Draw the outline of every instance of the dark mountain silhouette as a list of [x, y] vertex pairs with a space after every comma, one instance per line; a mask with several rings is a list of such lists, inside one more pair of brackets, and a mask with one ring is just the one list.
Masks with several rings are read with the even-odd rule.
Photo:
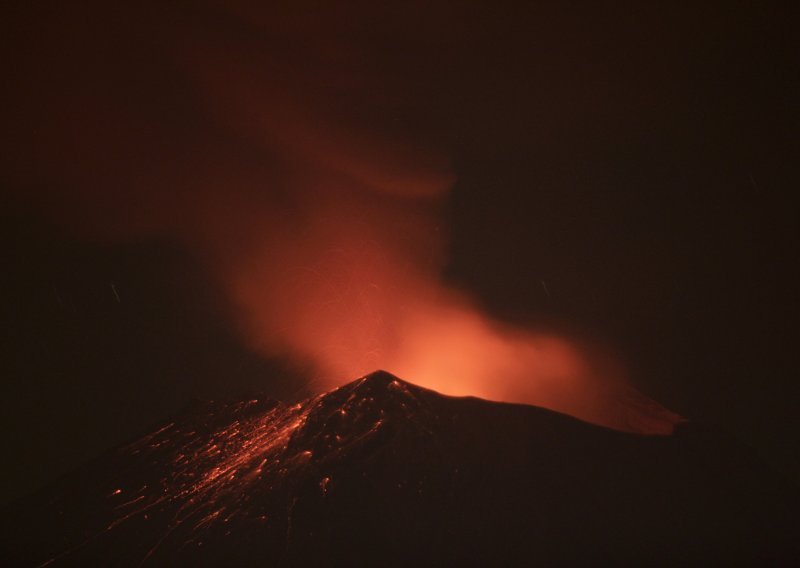
[[235, 402], [199, 404], [143, 438], [111, 452], [4, 512], [3, 565], [213, 566], [322, 564], [415, 565], [467, 564], [630, 565], [788, 564], [799, 558], [794, 520], [798, 498], [794, 485], [760, 463], [743, 445], [687, 423], [670, 436], [642, 436], [601, 428], [543, 408], [444, 396], [405, 382], [385, 372], [377, 372], [331, 392], [291, 406], [260, 398]]

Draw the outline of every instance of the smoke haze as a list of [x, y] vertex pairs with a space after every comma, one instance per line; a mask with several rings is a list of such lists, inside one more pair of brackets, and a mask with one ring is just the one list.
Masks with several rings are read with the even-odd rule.
[[309, 379], [319, 389], [334, 387], [379, 367], [442, 393], [547, 406], [598, 423], [650, 433], [670, 431], [677, 418], [637, 394], [625, 384], [623, 364], [593, 345], [543, 329], [521, 329], [495, 320], [467, 293], [442, 282], [448, 242], [441, 211], [457, 180], [446, 151], [415, 117], [424, 100], [402, 79], [414, 70], [386, 68], [368, 46], [377, 30], [387, 34], [386, 44], [420, 58], [442, 35], [464, 33], [434, 18], [409, 41], [404, 26], [416, 25], [387, 11], [366, 12], [356, 20], [335, 9], [269, 11], [240, 4], [230, 9], [208, 4], [191, 11], [155, 6], [111, 10], [101, 5], [76, 11], [57, 7], [31, 22], [24, 57], [32, 63], [15, 71], [17, 103], [28, 111], [12, 116], [11, 129], [20, 142], [5, 168], [28, 193], [19, 197], [88, 238], [106, 240], [164, 237], [181, 243], [198, 256], [229, 297], [231, 322], [251, 349], [268, 356], [284, 357], [310, 370]]

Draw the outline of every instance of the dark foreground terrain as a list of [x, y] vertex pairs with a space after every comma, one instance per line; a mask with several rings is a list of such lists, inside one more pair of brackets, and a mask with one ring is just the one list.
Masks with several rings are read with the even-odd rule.
[[671, 436], [641, 436], [608, 430], [541, 408], [443, 396], [379, 372], [292, 407], [264, 399], [197, 405], [141, 439], [111, 452], [3, 512], [3, 566], [148, 566], [345, 564], [394, 565], [447, 564], [630, 565], [792, 564], [798, 557], [796, 519], [798, 496], [795, 486], [761, 464], [741, 445], [686, 423]]

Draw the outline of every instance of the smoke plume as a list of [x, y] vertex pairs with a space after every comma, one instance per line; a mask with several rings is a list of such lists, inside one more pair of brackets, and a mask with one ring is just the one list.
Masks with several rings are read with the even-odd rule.
[[91, 238], [118, 239], [158, 236], [178, 240], [199, 256], [230, 297], [232, 323], [252, 350], [305, 364], [320, 389], [336, 386], [379, 367], [442, 393], [542, 405], [617, 428], [654, 432], [669, 431], [676, 418], [626, 387], [621, 365], [589, 344], [543, 330], [522, 329], [499, 322], [481, 311], [469, 294], [442, 283], [447, 242], [440, 211], [457, 181], [445, 148], [438, 148], [414, 122], [415, 110], [425, 99], [413, 91], [425, 82], [409, 80], [414, 70], [385, 62], [403, 60], [385, 51], [406, 50], [410, 59], [424, 57], [442, 33], [459, 33], [432, 25], [415, 29], [414, 42], [405, 38], [411, 28], [386, 10], [352, 16], [353, 10], [222, 7], [206, 4], [180, 10], [159, 5], [112, 10], [102, 5], [76, 10], [54, 6], [48, 13], [31, 15], [21, 25], [26, 50], [14, 75], [17, 99], [11, 124], [19, 143], [6, 169], [37, 205]]

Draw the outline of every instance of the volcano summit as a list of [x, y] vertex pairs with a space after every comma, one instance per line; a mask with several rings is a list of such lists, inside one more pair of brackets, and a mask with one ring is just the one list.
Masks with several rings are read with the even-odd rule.
[[379, 371], [335, 390], [291, 406], [260, 398], [228, 403], [213, 402], [193, 407], [141, 439], [112, 451], [11, 508], [4, 514], [4, 565], [113, 565], [117, 566], [355, 564], [384, 565], [455, 564], [642, 564], [779, 563], [798, 558], [793, 520], [798, 500], [796, 488], [750, 455], [745, 447], [687, 423], [668, 436], [646, 436], [614, 431], [538, 407], [443, 396]]

